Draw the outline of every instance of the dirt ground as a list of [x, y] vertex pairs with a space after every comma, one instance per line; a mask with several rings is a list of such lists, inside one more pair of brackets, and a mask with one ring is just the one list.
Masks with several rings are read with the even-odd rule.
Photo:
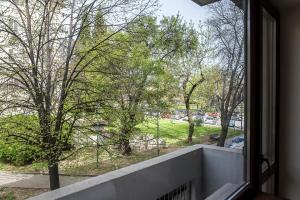
[[14, 188], [2, 188], [0, 192], [0, 200], [22, 200], [26, 199], [30, 197], [36, 196], [43, 193], [48, 191], [48, 189], [32, 189]]

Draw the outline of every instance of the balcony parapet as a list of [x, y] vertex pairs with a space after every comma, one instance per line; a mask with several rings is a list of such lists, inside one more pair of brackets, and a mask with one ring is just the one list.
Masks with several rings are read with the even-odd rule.
[[34, 197], [29, 200], [50, 200], [54, 199], [65, 200], [148, 200], [175, 199], [199, 200], [204, 199], [226, 184], [230, 184], [239, 185], [243, 183], [243, 156], [240, 150], [235, 150], [213, 146], [203, 145], [196, 145], [185, 148], [145, 161], [114, 171], [95, 177]]

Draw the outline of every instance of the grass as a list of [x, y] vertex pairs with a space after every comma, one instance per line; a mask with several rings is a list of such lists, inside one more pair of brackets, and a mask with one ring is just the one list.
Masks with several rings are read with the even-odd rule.
[[[92, 176], [99, 175], [146, 160], [153, 158], [158, 156], [157, 149], [147, 150], [142, 151], [134, 149], [132, 155], [126, 156], [121, 155], [116, 149], [112, 148], [106, 151], [103, 148], [100, 152], [99, 161], [100, 159], [99, 167], [97, 167], [96, 160], [96, 148], [88, 148], [83, 150], [64, 161], [60, 162], [59, 167], [60, 174], [77, 175], [88, 175]], [[187, 139], [188, 123], [183, 121], [177, 121], [165, 119], [159, 120], [160, 130], [160, 137], [164, 139], [167, 144], [167, 148], [160, 149], [160, 155], [162, 155], [176, 150], [185, 146], [192, 145], [187, 143]], [[21, 200], [48, 191], [44, 189], [32, 189], [10, 188], [3, 188], [0, 192], [0, 200], [4, 199], [11, 200]], [[0, 162], [0, 170], [17, 172], [22, 173], [32, 173], [36, 172], [41, 173], [47, 173], [47, 164], [44, 162], [39, 162], [24, 166], [16, 166], [5, 164]], [[220, 127], [210, 126], [195, 126], [195, 130], [194, 134], [193, 143], [201, 143], [210, 144], [209, 135], [219, 133], [221, 131]], [[138, 126], [142, 134], [150, 134], [156, 137], [157, 131], [156, 120], [148, 120], [148, 121]], [[242, 134], [242, 131], [238, 130], [229, 129], [228, 137], [231, 137]]]
[[43, 173], [47, 172], [47, 163], [45, 162], [36, 162], [28, 165], [18, 166], [7, 163], [0, 162], [0, 170], [3, 171], [7, 171], [19, 173]]
[[[99, 167], [97, 167], [96, 157], [97, 153], [95, 148], [88, 148], [83, 150], [71, 157], [66, 160], [60, 162], [59, 167], [60, 174], [79, 176], [84, 175], [93, 176], [98, 175], [121, 168], [128, 166], [132, 164], [136, 163], [153, 158], [157, 156], [157, 151], [156, 149], [140, 151], [134, 150], [131, 156], [124, 156], [120, 154], [117, 150], [113, 149], [110, 150], [110, 155], [104, 151], [100, 152], [99, 161]], [[19, 173], [47, 173], [47, 164], [44, 162], [39, 162], [28, 165], [22, 166], [17, 166], [6, 164], [2, 164], [3, 168], [1, 170], [14, 172]], [[161, 155], [174, 151], [179, 148], [173, 147], [159, 149]]]
[[[159, 133], [159, 137], [165, 139], [167, 144], [171, 144], [180, 145], [180, 146], [184, 145], [187, 139], [188, 131], [188, 124], [186, 121], [182, 121], [166, 119], [161, 119], [159, 122], [159, 129], [160, 129]], [[211, 134], [219, 134], [221, 130], [221, 128], [220, 127], [212, 126], [205, 126], [201, 125], [203, 126], [195, 126], [194, 135], [194, 143], [207, 143], [208, 139]], [[138, 126], [143, 134], [150, 134], [154, 136], [158, 135], [157, 134], [157, 125], [155, 120], [148, 120], [148, 121], [139, 126]], [[241, 135], [243, 132], [240, 130], [229, 129], [228, 136], [229, 137], [238, 136], [236, 135]]]
[[[60, 173], [72, 175], [99, 175], [111, 171], [136, 163], [153, 158], [157, 156], [157, 151], [156, 149], [140, 151], [141, 150], [134, 150], [131, 156], [123, 156], [113, 147], [108, 150], [102, 149], [99, 156], [100, 164], [98, 168], [96, 164], [96, 148], [91, 148], [85, 149], [81, 151], [64, 161], [60, 162]], [[160, 138], [163, 138], [167, 144], [167, 148], [160, 149], [161, 155], [167, 153], [174, 151], [179, 148], [190, 145], [192, 145], [187, 143], [187, 139], [188, 123], [183, 121], [177, 121], [166, 119], [159, 120], [160, 130]], [[22, 173], [47, 173], [47, 164], [44, 162], [39, 162], [23, 166], [17, 166], [0, 163], [0, 170], [17, 172]], [[193, 139], [193, 144], [200, 144], [198, 143], [210, 144], [209, 135], [213, 134], [220, 133], [220, 127], [206, 126], [195, 126], [194, 138]], [[155, 121], [149, 120], [138, 127], [143, 134], [149, 134], [156, 136], [157, 127]], [[228, 137], [231, 137], [242, 134], [242, 131], [238, 130], [229, 129]]]
[[0, 191], [0, 200], [23, 200], [33, 196], [35, 196], [48, 191], [47, 189], [27, 189], [19, 188], [1, 188]]
[[[96, 153], [95, 149], [86, 149], [84, 154], [77, 154], [74, 158], [67, 161], [63, 161], [60, 165], [60, 170], [62, 173], [76, 175], [98, 175], [106, 173], [110, 171], [116, 170], [127, 166], [147, 160], [153, 158], [157, 156], [157, 151], [156, 149], [141, 151], [135, 151], [129, 156], [123, 156], [116, 152], [110, 157], [103, 153], [100, 160], [99, 167], [97, 167], [96, 162]], [[174, 151], [179, 148], [170, 147], [172, 148], [165, 148], [160, 150], [160, 155], [162, 155]]]

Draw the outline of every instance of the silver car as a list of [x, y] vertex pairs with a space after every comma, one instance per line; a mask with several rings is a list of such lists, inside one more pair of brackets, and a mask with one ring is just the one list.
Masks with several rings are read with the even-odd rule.
[[207, 124], [215, 125], [217, 121], [215, 118], [211, 117], [207, 117], [204, 119], [204, 123]]

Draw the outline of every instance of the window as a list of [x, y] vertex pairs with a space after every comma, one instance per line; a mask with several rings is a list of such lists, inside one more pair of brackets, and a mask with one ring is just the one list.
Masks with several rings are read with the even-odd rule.
[[[97, 187], [97, 191], [104, 191], [103, 195], [112, 196], [116, 195], [126, 199], [176, 199], [180, 197], [191, 199], [203, 199], [221, 194], [224, 199], [236, 192], [248, 182], [247, 149], [249, 134], [247, 129], [248, 119], [248, 96], [246, 92], [248, 71], [247, 46], [247, 0], [200, 1], [184, 0], [82, 1], [44, 5], [40, 1], [32, 0], [18, 10], [14, 9], [14, 5], [5, 4], [4, 8], [8, 8], [25, 18], [15, 20], [30, 22], [30, 27], [15, 27], [11, 20], [7, 23], [0, 23], [0, 27], [11, 28], [12, 33], [6, 33], [17, 37], [11, 45], [14, 50], [14, 55], [0, 58], [0, 76], [11, 79], [17, 83], [15, 89], [10, 91], [10, 101], [6, 101], [3, 105], [7, 114], [0, 117], [0, 122], [5, 125], [1, 138], [5, 138], [0, 147], [5, 150], [10, 148], [9, 143], [24, 148], [28, 154], [17, 155], [19, 159], [12, 159], [8, 153], [3, 159], [7, 162], [18, 165], [27, 165], [37, 171], [46, 170], [50, 175], [50, 190], [60, 188], [59, 172], [76, 175], [103, 175], [95, 178], [99, 184], [93, 185], [89, 182], [80, 182], [82, 190], [71, 194], [53, 192], [49, 196], [57, 198], [82, 198], [88, 194], [98, 196], [92, 188]], [[122, 188], [107, 192], [103, 186], [108, 182], [115, 187], [120, 187], [120, 180]], [[0, 56], [11, 53], [0, 45]], [[121, 171], [103, 174], [117, 169]], [[30, 12], [22, 12], [26, 7]], [[17, 152], [11, 152], [14, 157]]]

